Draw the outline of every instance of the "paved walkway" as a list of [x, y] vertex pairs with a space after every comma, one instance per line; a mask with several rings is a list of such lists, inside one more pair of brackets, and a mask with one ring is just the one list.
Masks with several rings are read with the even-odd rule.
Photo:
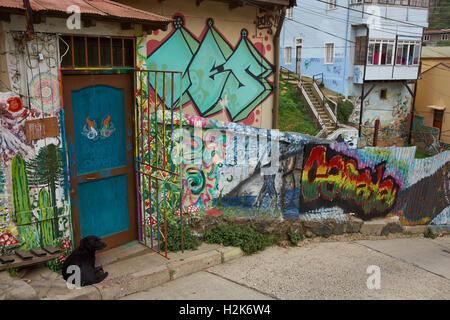
[[[326, 242], [310, 243], [303, 246], [286, 248], [274, 247], [250, 256], [245, 256], [235, 260], [209, 268], [205, 271], [199, 272], [138, 293], [127, 296], [121, 299], [305, 299], [450, 299], [450, 236], [445, 236], [432, 240], [421, 237], [384, 240], [363, 240], [347, 242]], [[367, 268], [372, 265], [378, 266], [380, 270], [380, 289], [368, 289], [367, 284], [368, 277]]]

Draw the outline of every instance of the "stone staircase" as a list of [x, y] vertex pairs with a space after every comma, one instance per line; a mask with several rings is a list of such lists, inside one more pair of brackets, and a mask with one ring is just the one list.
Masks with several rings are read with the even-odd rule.
[[336, 130], [335, 122], [331, 118], [325, 109], [321, 99], [317, 95], [313, 86], [312, 82], [301, 80], [301, 83], [305, 90], [313, 106], [319, 116], [325, 130], [322, 135], [324, 137], [328, 136]]

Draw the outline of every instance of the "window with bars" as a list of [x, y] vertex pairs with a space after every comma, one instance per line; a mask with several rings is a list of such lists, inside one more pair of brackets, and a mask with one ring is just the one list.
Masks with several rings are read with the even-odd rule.
[[394, 46], [395, 40], [388, 40], [370, 39], [369, 41], [368, 48], [367, 65], [393, 65]]
[[408, 66], [412, 65], [416, 66], [419, 64], [420, 56], [420, 41], [398, 41], [397, 48], [396, 58], [395, 63], [397, 65], [408, 65]]
[[334, 43], [325, 43], [325, 64], [333, 64], [334, 56]]
[[135, 67], [135, 39], [127, 37], [103, 37], [87, 36], [65, 35], [59, 37], [60, 59], [62, 68], [87, 68], [120, 67]]
[[292, 63], [292, 47], [285, 47], [284, 53], [285, 55], [285, 64], [288, 65]]
[[365, 36], [355, 37], [355, 49], [354, 64], [357, 65], [364, 65], [364, 62], [366, 58], [366, 45], [367, 37]]

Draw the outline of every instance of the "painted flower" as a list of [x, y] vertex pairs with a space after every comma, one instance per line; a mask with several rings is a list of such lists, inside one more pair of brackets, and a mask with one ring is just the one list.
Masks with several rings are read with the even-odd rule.
[[193, 205], [189, 205], [186, 210], [186, 213], [191, 214], [196, 214], [200, 212], [199, 208]]
[[71, 248], [71, 244], [70, 240], [66, 239], [63, 239], [62, 243], [61, 244], [61, 249], [64, 250], [69, 249]]
[[157, 224], [157, 223], [156, 219], [152, 219], [150, 215], [148, 216], [147, 217], [147, 224], [148, 226], [152, 226], [156, 224]]
[[8, 246], [13, 246], [19, 244], [20, 242], [10, 233], [2, 233], [4, 234], [0, 235], [0, 245], [10, 247]]
[[57, 263], [59, 264], [63, 263], [66, 259], [66, 256], [63, 254], [61, 254], [58, 258]]
[[23, 104], [20, 98], [18, 97], [12, 97], [7, 100], [8, 105], [9, 103], [9, 108], [8, 110], [12, 112], [17, 112], [23, 109]]

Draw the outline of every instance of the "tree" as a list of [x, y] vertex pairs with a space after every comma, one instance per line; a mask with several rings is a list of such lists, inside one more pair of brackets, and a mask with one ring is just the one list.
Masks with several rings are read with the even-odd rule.
[[50, 144], [41, 148], [35, 158], [29, 161], [28, 166], [29, 174], [28, 176], [30, 185], [37, 186], [49, 186], [50, 194], [51, 205], [53, 210], [55, 238], [59, 237], [57, 204], [56, 199], [56, 188], [60, 183], [63, 177], [62, 160], [62, 151], [53, 144]]

